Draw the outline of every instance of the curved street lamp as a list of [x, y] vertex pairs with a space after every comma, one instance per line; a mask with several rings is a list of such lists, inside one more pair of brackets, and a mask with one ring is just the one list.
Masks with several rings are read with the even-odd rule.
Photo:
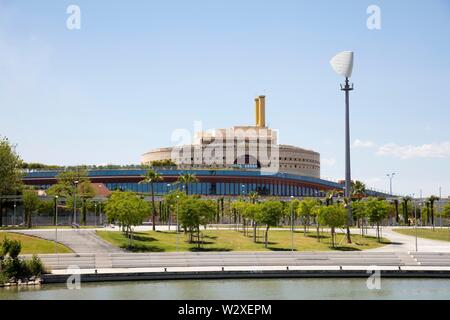
[[[349, 199], [351, 194], [351, 177], [350, 154], [350, 137], [349, 114], [349, 92], [353, 90], [353, 84], [349, 85], [349, 79], [351, 76], [353, 68], [353, 57], [354, 55], [352, 51], [343, 51], [334, 56], [330, 61], [330, 63], [334, 71], [345, 78], [345, 84], [341, 86], [341, 90], [345, 92], [345, 185], [344, 196]], [[350, 225], [353, 224], [351, 207], [349, 204], [348, 209], [347, 232], [347, 239], [348, 243], [351, 243], [350, 232]]]

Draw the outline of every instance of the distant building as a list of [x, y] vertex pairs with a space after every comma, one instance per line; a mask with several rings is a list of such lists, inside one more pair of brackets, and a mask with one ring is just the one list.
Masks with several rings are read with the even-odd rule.
[[149, 165], [152, 161], [163, 160], [171, 160], [177, 164], [178, 169], [239, 169], [254, 170], [270, 174], [281, 172], [310, 177], [320, 178], [320, 153], [289, 145], [278, 145], [277, 131], [266, 127], [265, 118], [265, 96], [255, 97], [255, 126], [236, 126], [226, 129], [215, 129], [211, 131], [195, 132], [193, 144], [155, 149], [143, 154], [141, 162]]

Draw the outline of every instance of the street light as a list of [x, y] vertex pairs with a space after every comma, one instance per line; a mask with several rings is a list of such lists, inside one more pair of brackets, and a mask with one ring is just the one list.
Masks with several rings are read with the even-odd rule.
[[[344, 196], [349, 199], [351, 194], [351, 177], [350, 154], [350, 137], [349, 114], [349, 92], [353, 90], [353, 83], [350, 87], [349, 80], [351, 76], [353, 67], [353, 57], [354, 55], [352, 51], [343, 51], [334, 56], [331, 60], [330, 63], [334, 71], [338, 74], [345, 77], [345, 84], [341, 86], [341, 90], [345, 92], [345, 188], [345, 192]], [[350, 233], [350, 226], [352, 223], [352, 214], [351, 207], [349, 204], [348, 209], [347, 232], [347, 241], [351, 244]]]
[[176, 246], [176, 250], [178, 253], [179, 241], [179, 222], [178, 218], [179, 204], [179, 195], [177, 195], [176, 198], [177, 198], [177, 202], [176, 217]]
[[14, 200], [14, 206], [13, 204], [14, 209], [13, 216], [13, 225], [15, 225], [16, 217], [16, 200]]
[[80, 181], [76, 180], [74, 182], [74, 209], [73, 224], [76, 225], [76, 196], [77, 187], [79, 182]]
[[55, 229], [55, 253], [58, 254], [57, 245], [58, 237], [57, 239], [58, 225], [58, 195], [55, 195]]
[[392, 174], [387, 174], [385, 175], [389, 178], [390, 182], [390, 194], [392, 197], [392, 180], [395, 174], [396, 173], [390, 173]]
[[291, 248], [292, 254], [294, 251], [294, 215], [293, 202], [292, 202], [294, 198], [295, 197], [291, 196]]

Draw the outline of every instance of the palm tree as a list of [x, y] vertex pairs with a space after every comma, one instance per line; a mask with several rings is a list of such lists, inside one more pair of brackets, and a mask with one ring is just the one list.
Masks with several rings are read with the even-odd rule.
[[360, 199], [365, 197], [366, 195], [366, 187], [364, 183], [360, 181], [355, 181], [352, 185], [351, 189], [352, 193], [352, 197], [359, 200]]
[[398, 225], [399, 221], [399, 201], [398, 199], [394, 199], [393, 202], [395, 210], [396, 218], [396, 222]]
[[178, 179], [178, 183], [180, 183], [184, 186], [186, 194], [187, 195], [189, 194], [188, 187], [189, 184], [198, 182], [198, 178], [194, 175], [196, 174], [185, 173], [185, 174], [180, 175]]
[[156, 229], [156, 210], [154, 196], [154, 183], [158, 182], [163, 180], [163, 179], [160, 174], [151, 169], [147, 171], [147, 172], [143, 178], [139, 183], [145, 183], [150, 184], [151, 189], [152, 207], [152, 226], [154, 232]]
[[259, 198], [259, 196], [258, 192], [254, 191], [250, 191], [252, 192], [249, 192], [248, 196], [252, 203], [255, 204], [257, 199]]
[[408, 202], [412, 200], [413, 199], [409, 196], [406, 196], [402, 198], [403, 204], [403, 210], [405, 222], [406, 224], [407, 222], [408, 226], [410, 225], [408, 215]]
[[432, 195], [428, 198], [428, 202], [430, 203], [431, 222], [432, 226], [434, 231], [434, 202], [439, 200], [439, 197]]
[[326, 206], [332, 205], [333, 203], [333, 198], [337, 196], [341, 193], [339, 190], [333, 189], [326, 192]]

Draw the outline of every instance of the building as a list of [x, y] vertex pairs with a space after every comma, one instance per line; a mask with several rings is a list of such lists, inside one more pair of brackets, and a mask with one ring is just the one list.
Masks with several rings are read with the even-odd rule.
[[186, 170], [195, 169], [213, 169], [222, 170], [227, 169], [232, 170], [241, 169], [258, 171], [268, 174], [273, 174], [281, 172], [308, 177], [320, 178], [320, 154], [314, 151], [292, 146], [278, 144], [277, 131], [266, 127], [265, 112], [266, 101], [265, 96], [260, 96], [255, 99], [255, 126], [236, 126], [225, 129], [216, 129], [209, 131], [195, 132], [192, 144], [154, 149], [144, 154], [141, 161], [144, 164], [150, 164], [154, 161], [171, 160], [176, 164], [178, 169]]

